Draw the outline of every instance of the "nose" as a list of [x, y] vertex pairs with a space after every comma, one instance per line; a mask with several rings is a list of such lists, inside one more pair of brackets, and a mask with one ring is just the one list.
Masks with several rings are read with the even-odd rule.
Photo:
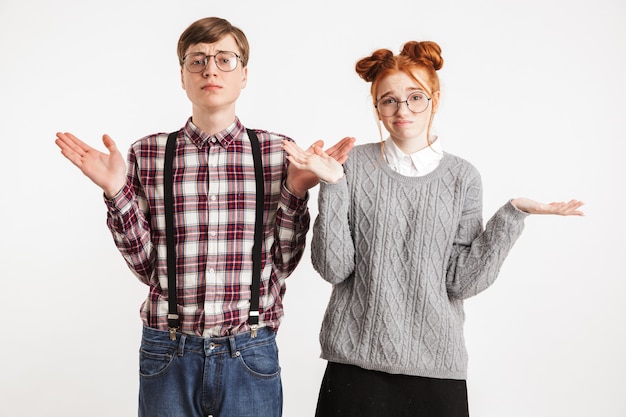
[[398, 107], [397, 108], [396, 114], [401, 113], [407, 112], [411, 112], [409, 108], [409, 105], [408, 100], [404, 100], [406, 101], [399, 101], [397, 104]]
[[207, 58], [207, 65], [206, 65], [204, 70], [203, 71], [203, 75], [206, 77], [217, 74], [218, 70], [217, 65], [215, 61], [215, 57], [209, 56]]

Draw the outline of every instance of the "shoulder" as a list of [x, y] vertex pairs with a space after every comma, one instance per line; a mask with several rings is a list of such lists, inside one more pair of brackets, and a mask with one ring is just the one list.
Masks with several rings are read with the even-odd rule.
[[161, 132], [148, 135], [141, 138], [132, 143], [130, 147], [130, 152], [133, 152], [138, 155], [142, 155], [144, 157], [155, 156], [155, 153], [165, 148], [168, 137], [170, 133]]
[[275, 142], [280, 142], [283, 140], [289, 140], [293, 141], [292, 138], [283, 134], [270, 131], [262, 129], [252, 128], [247, 128], [246, 130], [254, 132], [260, 142], [268, 141]]
[[370, 143], [355, 145], [350, 154], [348, 160], [352, 159], [355, 163], [362, 163], [372, 159], [378, 160], [383, 155], [382, 150], [381, 143], [377, 142], [372, 142]]
[[381, 142], [371, 142], [364, 144], [356, 145], [353, 149], [354, 152], [363, 155], [370, 155], [374, 154], [379, 155], [382, 151]]
[[466, 159], [450, 153], [444, 151], [444, 157], [441, 162], [441, 166], [448, 170], [452, 172], [457, 176], [463, 178], [471, 180], [476, 179], [480, 180], [480, 173], [476, 167]]
[[350, 152], [348, 158], [344, 164], [344, 169], [346, 173], [355, 172], [362, 172], [363, 170], [372, 173], [378, 169], [383, 156], [381, 145], [378, 141], [370, 143], [355, 145], [353, 149]]

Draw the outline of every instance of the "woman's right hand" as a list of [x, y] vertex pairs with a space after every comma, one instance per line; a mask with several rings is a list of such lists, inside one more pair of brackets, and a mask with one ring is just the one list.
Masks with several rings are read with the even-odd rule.
[[84, 175], [89, 178], [104, 191], [106, 198], [112, 198], [124, 187], [126, 180], [126, 166], [124, 158], [117, 148], [114, 141], [106, 134], [102, 138], [103, 142], [109, 153], [107, 154], [99, 151], [86, 144], [72, 134], [60, 132], [56, 134], [57, 138], [55, 142], [65, 157], [82, 171]]
[[339, 181], [344, 175], [342, 163], [347, 159], [347, 155], [354, 145], [354, 138], [345, 138], [329, 150], [333, 156], [323, 150], [321, 146], [314, 144], [310, 150], [304, 151], [292, 141], [283, 140], [283, 148], [288, 155], [288, 159], [296, 168], [314, 173], [320, 180], [331, 183]]

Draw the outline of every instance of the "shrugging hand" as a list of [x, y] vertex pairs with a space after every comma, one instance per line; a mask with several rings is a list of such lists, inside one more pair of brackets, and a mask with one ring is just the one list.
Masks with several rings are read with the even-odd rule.
[[576, 215], [581, 216], [585, 214], [578, 209], [585, 203], [574, 199], [567, 202], [553, 202], [548, 204], [544, 203], [539, 203], [533, 200], [526, 198], [516, 198], [511, 201], [514, 206], [520, 210], [530, 214], [551, 214], [567, 216], [570, 215]]
[[61, 150], [62, 155], [80, 169], [84, 175], [90, 179], [103, 190], [106, 196], [110, 198], [116, 195], [123, 187], [126, 181], [126, 166], [124, 158], [117, 148], [114, 141], [106, 134], [102, 138], [103, 142], [109, 153], [103, 153], [89, 146], [70, 133], [57, 133], [55, 142]]
[[343, 175], [343, 169], [342, 165], [346, 160], [355, 143], [355, 139], [351, 137], [346, 137], [325, 151], [322, 149], [324, 142], [320, 140], [311, 145], [306, 151], [302, 149], [292, 141], [283, 140], [283, 149], [287, 152], [290, 163], [287, 178], [287, 188], [293, 193], [301, 197], [305, 195], [307, 190], [317, 185], [320, 179], [329, 182], [337, 182]]

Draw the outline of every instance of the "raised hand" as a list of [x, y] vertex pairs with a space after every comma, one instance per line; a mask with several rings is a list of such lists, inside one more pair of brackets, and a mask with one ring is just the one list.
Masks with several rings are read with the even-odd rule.
[[61, 150], [62, 155], [80, 169], [83, 174], [89, 178], [102, 189], [107, 197], [113, 197], [122, 189], [126, 181], [126, 166], [124, 158], [117, 148], [114, 141], [108, 135], [104, 134], [102, 140], [109, 153], [103, 153], [89, 146], [70, 133], [59, 133], [56, 134], [57, 138], [55, 142]]
[[512, 200], [513, 205], [520, 210], [532, 214], [551, 214], [567, 216], [570, 215], [576, 215], [581, 216], [585, 214], [579, 209], [584, 203], [581, 201], [573, 199], [567, 202], [553, 202], [548, 204], [544, 203], [540, 203], [527, 198], [517, 198]]
[[[356, 139], [353, 137], [345, 137], [337, 143], [324, 152], [341, 164], [342, 164], [347, 160], [349, 153], [353, 148], [355, 144]], [[321, 152], [321, 145], [319, 149]]]
[[304, 196], [307, 190], [318, 184], [320, 179], [329, 182], [337, 182], [343, 175], [343, 167], [340, 165], [347, 160], [349, 153], [354, 146], [355, 139], [351, 137], [345, 137], [326, 151], [322, 149], [323, 145], [323, 141], [317, 141], [305, 151], [291, 141], [283, 141], [283, 149], [287, 152], [290, 163], [287, 178], [287, 186], [291, 191], [297, 195]]

